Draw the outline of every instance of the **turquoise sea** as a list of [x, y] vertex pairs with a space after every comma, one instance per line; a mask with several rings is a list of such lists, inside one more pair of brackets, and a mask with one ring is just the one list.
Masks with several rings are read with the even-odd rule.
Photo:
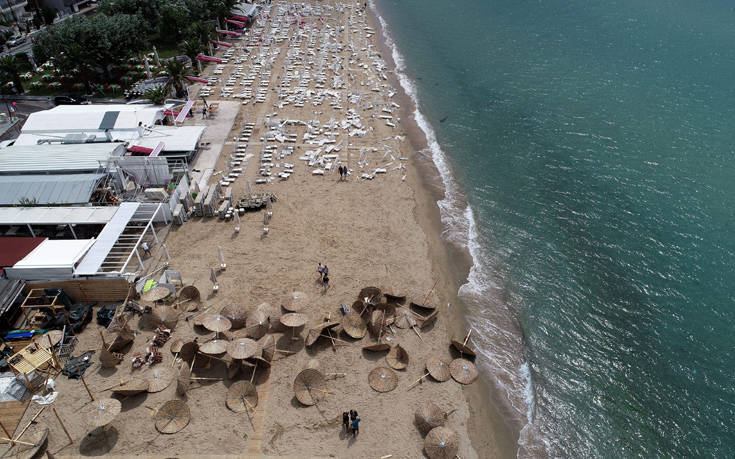
[[521, 427], [518, 456], [587, 457], [732, 457], [735, 452], [735, 63], [735, 2], [720, 0], [463, 0], [373, 0], [388, 35], [403, 86], [418, 101], [417, 122], [428, 134], [431, 147], [424, 152], [434, 160], [447, 186], [447, 197], [440, 202], [447, 241], [470, 249], [475, 265], [460, 292], [468, 307], [475, 345], [482, 349], [479, 361], [496, 399], [505, 404]]

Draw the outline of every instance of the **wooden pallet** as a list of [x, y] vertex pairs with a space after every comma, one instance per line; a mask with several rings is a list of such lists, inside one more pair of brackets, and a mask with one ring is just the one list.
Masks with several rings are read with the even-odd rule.
[[20, 422], [28, 406], [29, 402], [28, 400], [24, 401], [14, 401], [0, 402], [0, 422], [5, 429], [12, 434], [15, 430]]

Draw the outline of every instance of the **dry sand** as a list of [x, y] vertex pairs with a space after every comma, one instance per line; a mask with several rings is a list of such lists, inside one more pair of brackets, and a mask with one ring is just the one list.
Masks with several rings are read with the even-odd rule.
[[[344, 147], [340, 154], [356, 173], [343, 183], [336, 172], [316, 177], [297, 157], [312, 146], [300, 144], [289, 161], [295, 164], [295, 174], [288, 180], [252, 188], [277, 194], [269, 234], [263, 235], [262, 212], [244, 214], [239, 235], [234, 232], [234, 223], [212, 218], [195, 218], [171, 230], [166, 241], [173, 269], [180, 269], [186, 282], [198, 286], [203, 296], [202, 307], [214, 312], [229, 304], [242, 304], [251, 310], [264, 301], [277, 310], [284, 296], [297, 289], [312, 298], [304, 312], [312, 325], [326, 317], [340, 318], [339, 303], [351, 306], [362, 286], [394, 287], [407, 292], [413, 301], [423, 300], [437, 279], [441, 280], [429, 298], [441, 312], [435, 325], [421, 332], [422, 340], [411, 330], [396, 329], [392, 339], [407, 349], [411, 359], [406, 370], [396, 371], [399, 386], [392, 392], [377, 393], [368, 386], [368, 372], [378, 366], [386, 366], [384, 353], [366, 353], [360, 347], [375, 340], [369, 336], [357, 341], [339, 335], [350, 344], [333, 347], [325, 338], [306, 350], [301, 341], [291, 342], [290, 334], [276, 333], [280, 348], [291, 348], [296, 354], [279, 358], [268, 371], [258, 372], [255, 378], [260, 400], [254, 415], [232, 413], [224, 404], [227, 388], [235, 381], [227, 379], [224, 365], [219, 361], [193, 371], [200, 376], [225, 378], [191, 390], [186, 398], [192, 413], [190, 425], [175, 435], [161, 435], [155, 430], [151, 413], [163, 402], [177, 398], [175, 383], [162, 392], [122, 398], [123, 411], [106, 431], [89, 428], [77, 413], [90, 399], [81, 383], [59, 376], [57, 408], [76, 443], [69, 445], [50, 408], [40, 415], [39, 422], [51, 429], [49, 450], [60, 455], [256, 455], [307, 457], [423, 457], [423, 437], [413, 423], [413, 414], [423, 401], [432, 400], [446, 410], [456, 409], [446, 423], [459, 434], [461, 458], [512, 456], [512, 442], [503, 426], [491, 422], [492, 415], [482, 385], [462, 386], [452, 380], [440, 384], [430, 379], [408, 391], [408, 386], [424, 374], [425, 359], [433, 354], [449, 362], [455, 356], [449, 346], [450, 337], [464, 332], [461, 320], [446, 308], [448, 303], [456, 302], [455, 273], [447, 272], [446, 254], [438, 235], [436, 206], [414, 166], [414, 151], [402, 122], [394, 129], [375, 119], [368, 124], [376, 129], [363, 138], [339, 137], [354, 144], [348, 158]], [[111, 395], [98, 391], [134, 374], [145, 374], [149, 369], [130, 371], [130, 356], [144, 350], [153, 333], [135, 318], [130, 323], [139, 333], [124, 362], [113, 370], [103, 369], [96, 358], [84, 377], [97, 398]], [[317, 406], [303, 407], [293, 397], [292, 380], [311, 359], [318, 359], [325, 372], [346, 374], [327, 382], [328, 397]], [[267, 103], [243, 106], [230, 139], [244, 122], [257, 123], [248, 151], [253, 153], [244, 176], [233, 184], [235, 197], [244, 194], [246, 181], [255, 181], [264, 115], [272, 112], [276, 94], [270, 90]], [[395, 156], [409, 157], [406, 171], [393, 171], [369, 181], [359, 179], [357, 160], [360, 146], [375, 146], [380, 150], [369, 157], [371, 168], [379, 164], [386, 147], [394, 148]], [[316, 116], [323, 122], [344, 117], [325, 103], [317, 110], [308, 102], [303, 109], [279, 109], [279, 117], [307, 120]], [[356, 440], [341, 433], [341, 412], [356, 409], [362, 421], [360, 434]], [[172, 334], [174, 338], [205, 340], [214, 335], [182, 319]], [[219, 291], [213, 295], [208, 268], [218, 266], [216, 246], [222, 246], [228, 267], [218, 275]], [[102, 345], [94, 323], [81, 335], [76, 353]], [[332, 288], [323, 294], [316, 268], [319, 261], [328, 264]], [[272, 70], [271, 89], [282, 70], [287, 42]], [[235, 143], [226, 142], [216, 169], [221, 171]], [[163, 348], [164, 361], [156, 366], [171, 367], [170, 341]], [[335, 25], [347, 18], [333, 11], [326, 21]], [[41, 407], [32, 403], [21, 426]], [[302, 137], [305, 127], [289, 129]], [[249, 370], [234, 379], [250, 379]], [[360, 112], [365, 124], [371, 113]], [[315, 23], [315, 17], [307, 17], [307, 24]], [[475, 402], [471, 410], [467, 398]]]

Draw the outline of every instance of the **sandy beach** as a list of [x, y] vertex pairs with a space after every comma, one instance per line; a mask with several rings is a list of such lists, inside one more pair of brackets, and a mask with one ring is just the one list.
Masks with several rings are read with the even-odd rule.
[[[171, 268], [181, 270], [185, 284], [194, 284], [202, 293], [201, 311], [216, 312], [229, 305], [244, 305], [250, 311], [267, 302], [278, 347], [294, 353], [277, 355], [268, 370], [257, 370], [254, 378], [260, 401], [252, 414], [231, 412], [225, 405], [225, 394], [232, 383], [252, 377], [248, 368], [230, 380], [223, 362], [195, 365], [194, 375], [222, 380], [200, 382], [183, 397], [176, 393], [176, 382], [160, 392], [122, 398], [122, 412], [105, 431], [88, 427], [79, 412], [90, 400], [81, 382], [59, 376], [56, 408], [75, 442], [71, 446], [51, 410], [45, 410], [37, 419], [50, 428], [49, 451], [58, 456], [95, 455], [205, 456], [218, 455], [301, 457], [424, 457], [424, 437], [414, 424], [414, 411], [429, 399], [451, 414], [445, 424], [459, 435], [459, 458], [515, 457], [514, 437], [488, 399], [488, 387], [480, 380], [466, 387], [452, 380], [440, 383], [428, 378], [409, 390], [410, 385], [425, 374], [425, 360], [433, 355], [449, 362], [458, 356], [448, 345], [453, 337], [460, 339], [467, 332], [456, 291], [468, 267], [441, 242], [436, 196], [439, 192], [426, 159], [415, 157], [422, 143], [409, 119], [410, 107], [388, 67], [382, 70], [374, 64], [381, 52], [374, 18], [362, 10], [362, 3], [326, 1], [301, 3], [291, 14], [279, 14], [279, 8], [292, 3], [274, 1], [250, 31], [250, 37], [235, 41], [234, 56], [247, 46], [251, 56], [239, 64], [227, 62], [219, 76], [211, 65], [203, 76], [224, 80], [240, 64], [246, 73], [259, 52], [271, 60], [265, 102], [241, 104], [208, 180], [213, 184], [218, 172], [231, 170], [230, 157], [242, 143], [248, 143], [242, 175], [229, 185], [236, 199], [250, 189], [276, 195], [268, 232], [264, 232], [263, 211], [244, 214], [237, 234], [233, 221], [197, 217], [171, 229], [166, 240]], [[364, 352], [361, 347], [376, 341], [369, 335], [357, 341], [340, 331], [335, 345], [323, 337], [312, 347], [303, 347], [306, 330], [327, 318], [341, 321], [340, 303], [351, 307], [361, 289], [369, 285], [406, 292], [409, 301], [433, 303], [439, 312], [438, 321], [417, 333], [410, 329], [391, 329], [390, 340], [406, 348], [410, 359], [406, 370], [396, 370], [398, 388], [386, 393], [375, 392], [367, 383], [370, 370], [386, 365], [385, 352]], [[303, 141], [310, 128], [302, 124], [287, 124], [284, 131], [297, 137], [295, 143], [267, 141], [267, 119], [317, 121], [322, 131], [339, 131], [335, 145], [340, 147], [339, 160], [353, 171], [346, 181], [341, 181], [335, 167], [318, 176], [298, 157], [324, 146]], [[143, 376], [157, 367], [177, 367], [169, 342], [162, 347], [163, 361], [150, 368], [131, 370], [130, 359], [134, 352], [143, 352], [153, 333], [146, 320], [135, 315], [129, 324], [138, 334], [124, 361], [114, 369], [102, 369], [96, 355], [84, 378], [97, 398], [111, 396], [101, 390], [138, 373]], [[293, 378], [315, 358], [328, 377], [326, 398], [316, 406], [303, 406], [293, 397]], [[192, 412], [190, 424], [174, 435], [161, 435], [154, 428], [152, 414], [164, 401], [183, 398]], [[303, 312], [309, 321], [297, 340], [276, 324], [282, 302], [294, 291], [304, 292], [309, 299]], [[260, 153], [270, 144], [279, 152], [290, 147], [294, 152], [276, 162], [294, 163], [291, 177], [258, 185]], [[314, 106], [315, 94], [308, 94], [302, 107], [288, 100], [288, 89], [304, 79], [303, 70], [309, 68], [312, 78], [305, 87], [316, 93], [317, 68], [326, 73], [324, 102]], [[215, 335], [181, 316], [171, 338], [204, 342]], [[341, 413], [355, 408], [362, 419], [358, 438], [341, 433]], [[75, 355], [85, 350], [102, 348], [96, 325], [92, 324], [80, 336]], [[209, 267], [218, 268], [217, 246], [222, 248], [227, 266], [217, 275], [219, 290], [213, 294]], [[339, 129], [347, 109], [355, 109], [363, 128]], [[325, 292], [320, 284], [317, 263], [329, 266], [330, 288]], [[235, 141], [245, 123], [255, 123], [248, 142]], [[298, 63], [287, 52], [296, 41], [304, 52]], [[386, 171], [366, 180], [359, 176], [389, 163]], [[41, 407], [32, 403], [20, 424], [24, 425]], [[218, 102], [222, 84], [217, 82], [207, 102]], [[303, 25], [287, 22], [302, 16]], [[287, 75], [294, 85], [280, 85]], [[362, 134], [349, 136], [349, 130], [363, 130]], [[191, 86], [192, 98], [202, 86]], [[208, 165], [194, 163], [194, 168], [206, 169]], [[337, 76], [342, 85], [330, 86]], [[299, 29], [304, 37], [295, 41]]]

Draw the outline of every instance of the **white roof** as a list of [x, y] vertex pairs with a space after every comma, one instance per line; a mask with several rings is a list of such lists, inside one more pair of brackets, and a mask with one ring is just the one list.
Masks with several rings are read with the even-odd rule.
[[148, 125], [153, 125], [156, 121], [164, 118], [164, 110], [169, 106], [159, 106], [148, 104], [103, 104], [93, 105], [60, 105], [52, 109], [30, 114], [21, 131], [23, 134], [44, 132], [45, 133], [71, 131], [75, 132], [84, 131], [105, 131], [105, 126], [111, 130], [128, 129], [136, 129], [139, 124]]
[[87, 171], [96, 171], [100, 165], [100, 161], [106, 162], [110, 157], [122, 155], [125, 151], [124, 145], [120, 143], [87, 143], [83, 144], [50, 144], [27, 146], [15, 145], [0, 149], [0, 174], [6, 173], [29, 172]]
[[0, 207], [0, 225], [23, 225], [27, 224], [36, 225], [77, 224], [106, 224], [110, 220], [117, 210], [117, 206], [101, 206], [97, 207], [87, 206], [82, 207]]
[[199, 141], [207, 126], [185, 126], [181, 127], [165, 126], [156, 126], [139, 139], [132, 141], [131, 144], [148, 148], [155, 148], [159, 142], [164, 141], [164, 146], [163, 151], [195, 151]]
[[27, 255], [13, 266], [14, 269], [36, 269], [59, 268], [66, 268], [73, 269], [74, 267], [94, 243], [94, 239], [64, 240], [52, 240], [46, 239]]

